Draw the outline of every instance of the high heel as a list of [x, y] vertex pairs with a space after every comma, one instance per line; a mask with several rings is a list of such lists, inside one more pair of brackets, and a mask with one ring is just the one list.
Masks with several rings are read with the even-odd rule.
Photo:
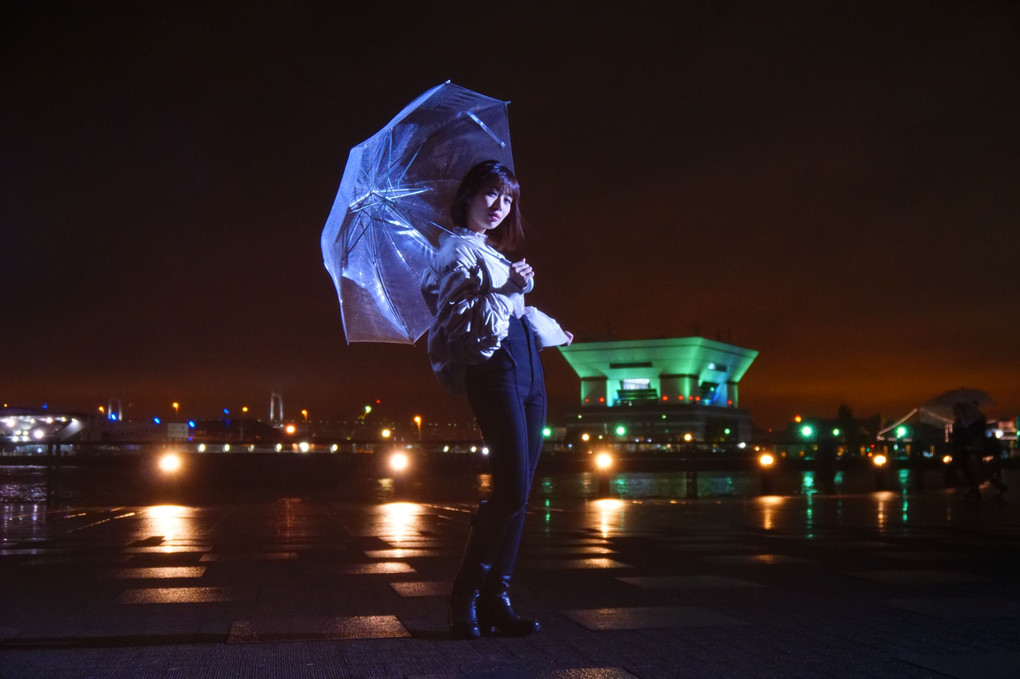
[[481, 633], [477, 613], [477, 606], [479, 594], [478, 589], [463, 588], [459, 590], [455, 588], [451, 595], [449, 602], [448, 617], [450, 632], [453, 637], [460, 639], [478, 639]]
[[509, 577], [501, 576], [491, 582], [487, 581], [484, 588], [478, 597], [476, 610], [479, 629], [481, 634], [490, 635], [497, 630], [509, 636], [526, 636], [541, 630], [538, 620], [533, 618], [518, 616], [513, 610], [508, 594], [509, 584]]

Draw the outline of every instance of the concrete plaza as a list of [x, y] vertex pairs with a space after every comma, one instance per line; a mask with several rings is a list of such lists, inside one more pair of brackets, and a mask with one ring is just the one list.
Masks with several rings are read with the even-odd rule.
[[544, 630], [527, 638], [487, 637], [475, 641], [451, 640], [445, 631], [445, 599], [473, 507], [469, 502], [361, 503], [293, 498], [219, 505], [55, 506], [33, 502], [0, 505], [0, 677], [477, 677], [608, 678], [639, 677], [1015, 677], [1020, 673], [1020, 512], [1010, 497], [970, 500], [939, 489], [916, 495], [890, 492], [854, 495], [623, 501], [545, 498], [532, 509], [513, 595], [518, 610], [539, 616]]

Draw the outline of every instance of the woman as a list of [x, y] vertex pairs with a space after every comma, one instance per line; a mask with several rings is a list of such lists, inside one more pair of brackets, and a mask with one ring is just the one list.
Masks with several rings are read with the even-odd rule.
[[492, 493], [488, 500], [480, 502], [454, 583], [449, 610], [450, 631], [457, 637], [474, 638], [497, 629], [506, 634], [522, 636], [539, 630], [539, 621], [514, 614], [508, 592], [524, 523], [529, 490], [540, 452], [546, 409], [543, 373], [538, 351], [543, 347], [570, 343], [572, 336], [535, 308], [524, 306], [524, 294], [534, 287], [534, 272], [524, 259], [511, 263], [500, 251], [513, 249], [524, 241], [519, 205], [519, 185], [511, 170], [497, 161], [485, 161], [472, 168], [462, 180], [450, 211], [455, 227], [442, 241], [432, 267], [423, 280], [422, 291], [435, 316], [428, 338], [429, 359], [440, 382], [451, 391], [466, 393], [489, 451]]

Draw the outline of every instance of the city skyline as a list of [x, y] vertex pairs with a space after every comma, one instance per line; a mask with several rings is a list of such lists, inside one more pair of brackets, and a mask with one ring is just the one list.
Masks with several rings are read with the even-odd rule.
[[[987, 414], [1003, 418], [1020, 413], [1020, 332], [1015, 327], [1020, 161], [1020, 55], [1014, 47], [1020, 8], [997, 2], [866, 3], [637, 3], [627, 10], [525, 2], [502, 8], [432, 1], [337, 7], [302, 2], [258, 10], [233, 1], [168, 6], [42, 7], [26, 2], [3, 12], [0, 81], [5, 113], [0, 125], [0, 287], [4, 306], [0, 328], [0, 405], [95, 408], [114, 397], [143, 413], [165, 414], [174, 401], [203, 413], [266, 405], [273, 390], [314, 416], [344, 417], [377, 398], [395, 411], [458, 419], [471, 417], [465, 402], [442, 391], [430, 372], [424, 346], [345, 344], [334, 290], [321, 262], [319, 238], [351, 147], [369, 137], [418, 94], [445, 80], [510, 101], [510, 129], [530, 238], [524, 254], [537, 272], [531, 300], [583, 340], [704, 336], [760, 352], [741, 384], [741, 403], [758, 426], [781, 426], [795, 415], [831, 416], [845, 403], [859, 416], [897, 417], [942, 392], [962, 386], [986, 390], [998, 402]], [[578, 405], [579, 382], [563, 358], [552, 350], [544, 353], [554, 417]]]

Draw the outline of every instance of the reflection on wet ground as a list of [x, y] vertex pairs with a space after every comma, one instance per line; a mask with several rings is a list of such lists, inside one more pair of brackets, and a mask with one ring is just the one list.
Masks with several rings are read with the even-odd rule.
[[524, 639], [493, 637], [474, 642], [450, 641], [445, 634], [445, 601], [484, 477], [463, 476], [460, 496], [444, 491], [435, 499], [407, 496], [385, 502], [293, 497], [230, 502], [125, 504], [25, 501], [0, 504], [0, 665], [12, 676], [136, 676], [152, 668], [179, 668], [179, 676], [258, 676], [268, 663], [316, 668], [317, 675], [345, 677], [476, 676], [497, 671], [527, 677], [820, 676], [1011, 676], [1020, 660], [1020, 584], [1014, 572], [1020, 552], [1020, 509], [1008, 498], [966, 499], [946, 490], [777, 495], [729, 494], [741, 481], [734, 475], [699, 475], [698, 481], [728, 492], [687, 500], [686, 475], [630, 475], [609, 486], [615, 496], [598, 499], [598, 480], [576, 473], [537, 480], [514, 588], [515, 606], [542, 619], [543, 633]]
[[[324, 482], [312, 484], [297, 480], [287, 485], [227, 477], [180, 474], [172, 477], [147, 476], [134, 467], [97, 470], [73, 467], [56, 468], [0, 466], [0, 504], [48, 502], [70, 504], [136, 504], [169, 503], [191, 504], [297, 496], [324, 499], [382, 502], [404, 499], [420, 501], [465, 500], [483, 498], [490, 490], [490, 475], [460, 470], [454, 473], [412, 474], [396, 479], [382, 475], [363, 475], [356, 478], [338, 478], [335, 484]], [[766, 488], [781, 495], [811, 495], [821, 492], [813, 471], [792, 471], [770, 476], [766, 487], [760, 473], [704, 471], [696, 474], [677, 472], [623, 472], [603, 476], [589, 472], [538, 474], [532, 490], [532, 498], [570, 498], [671, 499], [727, 497], [756, 497]], [[875, 475], [865, 473], [851, 475], [838, 472], [832, 490], [834, 494], [855, 494], [877, 490]], [[916, 480], [905, 470], [899, 470], [884, 479], [884, 487], [894, 491], [915, 491]], [[940, 488], [942, 480], [934, 472], [929, 487]]]

